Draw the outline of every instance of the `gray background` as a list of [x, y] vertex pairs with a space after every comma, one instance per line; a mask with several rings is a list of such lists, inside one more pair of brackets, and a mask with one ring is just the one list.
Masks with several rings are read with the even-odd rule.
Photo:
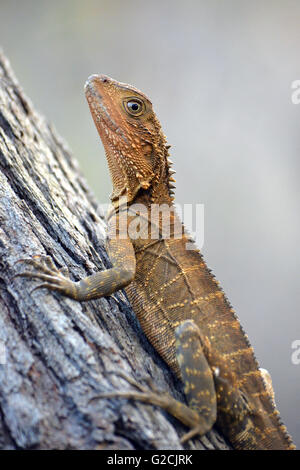
[[271, 371], [278, 407], [296, 443], [300, 446], [300, 367], [291, 363], [291, 342], [300, 337], [299, 302], [299, 195], [300, 107], [291, 103], [291, 82], [300, 78], [300, 1], [200, 1], [84, 0], [21, 1], [0, 0], [0, 42], [26, 92], [39, 110], [49, 118], [67, 141], [100, 202], [107, 202], [111, 187], [103, 150], [90, 116], [83, 92], [83, 84], [91, 73], [102, 73], [135, 85], [150, 96], [168, 137], [177, 174], [177, 203], [205, 203], [205, 244], [203, 250], [207, 261], [224, 288], [249, 336], [261, 365]]

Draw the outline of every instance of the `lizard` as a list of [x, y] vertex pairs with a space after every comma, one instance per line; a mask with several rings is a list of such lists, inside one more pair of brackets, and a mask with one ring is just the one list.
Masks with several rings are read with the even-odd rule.
[[[91, 114], [104, 147], [113, 185], [111, 197], [112, 208], [107, 216], [107, 234], [106, 245], [112, 267], [75, 282], [68, 277], [64, 268], [58, 270], [49, 256], [43, 257], [39, 255], [21, 260], [33, 267], [16, 275], [42, 280], [36, 288], [48, 288], [78, 301], [85, 301], [111, 295], [119, 289], [124, 289], [147, 338], [178, 378], [182, 380], [187, 404], [180, 402], [166, 393], [159, 394], [137, 385], [139, 391], [103, 393], [101, 398], [118, 397], [132, 398], [161, 407], [191, 429], [182, 437], [182, 443], [197, 435], [204, 435], [215, 423], [235, 449], [277, 449], [288, 450], [296, 448], [281, 419], [275, 404], [268, 374], [260, 368], [249, 340], [224, 292], [195, 245], [187, 250], [187, 243], [192, 243], [174, 208], [175, 179], [167, 141], [149, 98], [135, 87], [115, 80], [105, 75], [91, 75], [85, 85], [85, 93]], [[152, 237], [151, 210], [154, 206], [166, 208], [169, 215], [169, 235], [163, 236], [163, 210], [154, 224], [157, 236]], [[128, 229], [140, 214], [140, 234], [136, 236]], [[142, 214], [136, 208], [145, 208]]]

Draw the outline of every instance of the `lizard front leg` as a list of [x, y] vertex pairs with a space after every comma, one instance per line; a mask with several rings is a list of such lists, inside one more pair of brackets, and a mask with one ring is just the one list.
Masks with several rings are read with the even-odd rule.
[[90, 300], [110, 295], [114, 292], [128, 285], [134, 279], [136, 262], [134, 250], [131, 241], [127, 238], [121, 239], [117, 237], [112, 239], [108, 239], [107, 248], [113, 267], [104, 271], [99, 272], [85, 278], [77, 282], [70, 280], [65, 274], [65, 269], [61, 270], [56, 269], [50, 257], [36, 257], [20, 260], [34, 267], [33, 271], [25, 271], [16, 275], [44, 281], [35, 288], [47, 288], [51, 290], [57, 291], [70, 298], [80, 301]]

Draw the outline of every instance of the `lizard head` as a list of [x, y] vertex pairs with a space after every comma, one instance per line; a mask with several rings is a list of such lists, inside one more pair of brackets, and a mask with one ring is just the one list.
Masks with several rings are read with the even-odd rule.
[[153, 200], [158, 187], [164, 183], [166, 195], [171, 196], [173, 186], [171, 181], [175, 181], [170, 175], [175, 172], [169, 168], [171, 163], [168, 159], [168, 147], [159, 122], [153, 110], [151, 102], [147, 96], [132, 86], [119, 82], [104, 75], [91, 75], [85, 85], [85, 92], [92, 116], [104, 147], [113, 184], [113, 192], [111, 196], [112, 202], [125, 195], [128, 201], [132, 201], [140, 190], [150, 190]]

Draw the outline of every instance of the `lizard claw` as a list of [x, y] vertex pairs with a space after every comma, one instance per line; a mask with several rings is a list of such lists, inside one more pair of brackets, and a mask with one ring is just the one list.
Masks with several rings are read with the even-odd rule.
[[60, 285], [56, 284], [53, 283], [53, 284], [48, 283], [44, 282], [46, 283], [41, 283], [39, 284], [35, 287], [28, 293], [32, 294], [35, 291], [42, 288], [47, 288], [47, 289], [56, 291], [64, 293], [64, 287]]
[[148, 391], [145, 387], [140, 384], [134, 379], [128, 375], [121, 371], [114, 371], [110, 373], [112, 373], [118, 375], [130, 384], [139, 390], [143, 393], [147, 393]]
[[203, 431], [202, 425], [198, 425], [193, 428], [188, 432], [183, 435], [180, 440], [180, 443], [183, 444], [190, 440], [192, 438], [198, 435], [198, 436], [202, 436], [204, 434]]
[[[50, 256], [39, 255], [35, 255], [31, 258], [24, 258], [20, 259], [15, 263], [17, 264], [22, 262], [32, 266], [42, 272], [46, 274], [53, 275], [54, 273], [59, 274], [70, 277], [68, 275], [68, 268], [66, 267], [62, 267], [61, 269], [57, 269]], [[23, 274], [18, 274], [14, 277], [21, 275]]]
[[[147, 388], [140, 384], [134, 379], [123, 372], [122, 371], [118, 371], [116, 372], [112, 372], [121, 377], [125, 380], [130, 384], [135, 387], [139, 390], [144, 393], [149, 393], [149, 391]], [[166, 393], [159, 389], [158, 389], [149, 376], [143, 378], [143, 379], [146, 383], [153, 393], [160, 395], [164, 393]]]
[[148, 386], [151, 390], [152, 392], [161, 395], [159, 394], [167, 393], [157, 387], [154, 383], [152, 379], [148, 376], [144, 379]]
[[31, 290], [31, 293], [38, 289], [45, 288], [63, 293], [63, 294], [72, 298], [76, 298], [77, 284], [70, 280], [68, 268], [64, 267], [60, 269], [56, 268], [50, 256], [36, 255], [31, 258], [26, 258], [18, 260], [17, 263], [22, 262], [35, 268], [31, 271], [26, 270], [13, 276], [13, 279], [17, 277], [26, 277], [32, 279], [36, 279], [44, 281]]

